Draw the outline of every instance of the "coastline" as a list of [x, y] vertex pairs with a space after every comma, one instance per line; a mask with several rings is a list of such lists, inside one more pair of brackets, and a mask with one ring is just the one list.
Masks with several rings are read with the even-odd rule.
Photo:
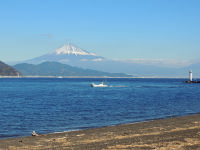
[[97, 78], [104, 79], [111, 78], [116, 79], [114, 78], [119, 79], [121, 78], [124, 79], [122, 78], [127, 79], [187, 79], [187, 77], [144, 77], [140, 76], [136, 77], [138, 76], [128, 77], [120, 77], [104, 76], [0, 76], [0, 78], [59, 78], [57, 79], [61, 78], [59, 79], [66, 78], [87, 78], [85, 79], [90, 78], [95, 78], [93, 79]]
[[58, 133], [54, 133], [36, 136], [19, 137], [15, 138], [3, 139], [0, 140], [0, 149], [74, 149], [78, 150], [91, 149], [102, 149], [106, 150], [117, 149], [159, 149], [163, 150], [168, 149], [200, 149], [200, 114], [196, 114], [187, 116], [164, 119], [134, 123], [112, 126], [83, 130], [74, 131]]

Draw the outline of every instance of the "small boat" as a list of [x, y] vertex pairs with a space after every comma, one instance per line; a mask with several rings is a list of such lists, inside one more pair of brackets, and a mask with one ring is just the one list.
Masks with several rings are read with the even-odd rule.
[[103, 83], [102, 81], [100, 84], [97, 84], [91, 83], [92, 88], [93, 87], [108, 87], [108, 85]]

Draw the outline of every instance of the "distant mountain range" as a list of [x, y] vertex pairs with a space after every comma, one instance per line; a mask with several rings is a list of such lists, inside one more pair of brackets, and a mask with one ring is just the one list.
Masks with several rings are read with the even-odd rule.
[[88, 69], [84, 69], [76, 67], [73, 67], [69, 65], [58, 63], [60, 62], [43, 62], [43, 63], [35, 65], [36, 64], [26, 64], [28, 63], [18, 64], [13, 67], [18, 70], [25, 76], [76, 76], [85, 77], [89, 76], [98, 77], [131, 77], [133, 76], [122, 73], [110, 73], [104, 72]]
[[10, 66], [6, 64], [1, 61], [0, 62], [0, 76], [17, 76], [21, 74], [17, 71], [17, 70]]
[[[71, 44], [67, 44], [49, 53], [29, 60], [23, 61], [23, 63], [34, 64], [40, 64], [44, 62], [58, 62], [63, 64], [67, 64], [73, 66], [85, 69], [97, 70], [100, 72], [118, 73], [121, 72], [126, 74], [130, 74], [134, 76], [143, 77], [187, 77], [188, 75], [188, 71], [192, 69], [194, 73], [194, 77], [196, 74], [196, 77], [200, 77], [200, 63], [190, 65], [190, 66], [179, 68], [172, 68], [164, 66], [158, 66], [151, 64], [143, 64], [126, 62], [124, 61], [110, 60], [96, 54], [92, 53], [89, 52]], [[22, 71], [22, 73], [26, 73], [24, 72]]]

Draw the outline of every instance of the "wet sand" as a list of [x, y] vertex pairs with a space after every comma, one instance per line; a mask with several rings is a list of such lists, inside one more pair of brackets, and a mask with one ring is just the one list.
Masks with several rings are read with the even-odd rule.
[[181, 150], [200, 149], [200, 114], [196, 114], [198, 115], [193, 115], [182, 117], [163, 119], [145, 122], [112, 126], [93, 129], [84, 130], [68, 132], [50, 134], [35, 136], [13, 138], [0, 140], [0, 149], [4, 150], [7, 149], [13, 150], [30, 149], [54, 149], [58, 150], [63, 149], [86, 150], [109, 150], [118, 149], [126, 150], [124, 149], [141, 150], [139, 149], [150, 150], [152, 149], [157, 150]]

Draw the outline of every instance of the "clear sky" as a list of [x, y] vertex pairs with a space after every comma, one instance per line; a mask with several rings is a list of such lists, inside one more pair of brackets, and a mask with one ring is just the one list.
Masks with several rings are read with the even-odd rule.
[[28, 59], [45, 54], [63, 45], [68, 41], [84, 49], [110, 59], [144, 59], [151, 60], [156, 59], [188, 61], [200, 59], [200, 0], [0, 0], [0, 60], [5, 61], [12, 61]]

